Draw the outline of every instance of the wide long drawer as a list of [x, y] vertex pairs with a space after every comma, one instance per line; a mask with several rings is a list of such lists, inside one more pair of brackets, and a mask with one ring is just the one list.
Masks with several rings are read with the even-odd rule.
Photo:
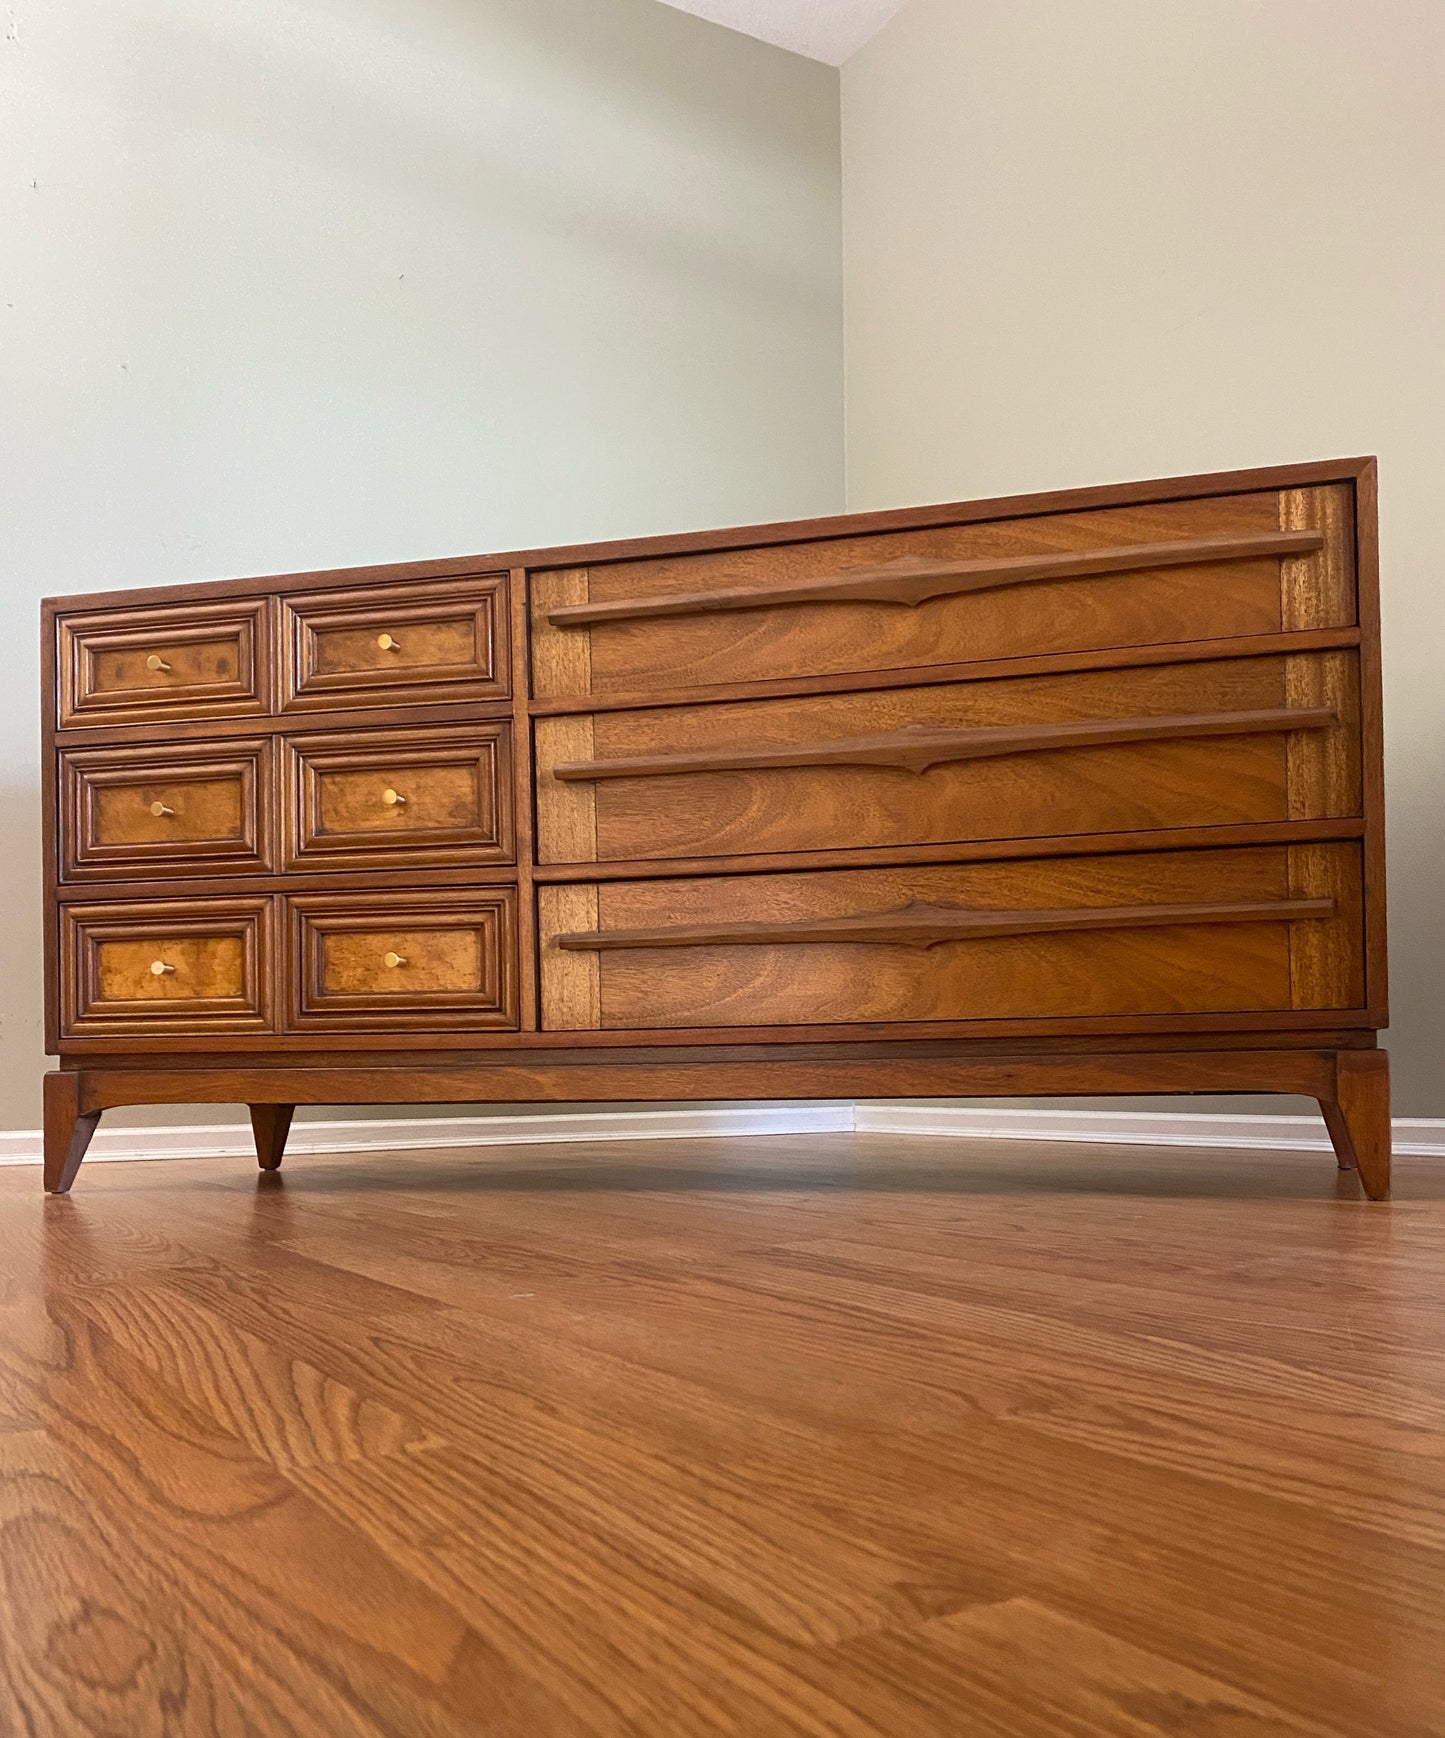
[[538, 572], [531, 579], [533, 693], [538, 699], [676, 690], [842, 673], [882, 672], [954, 663], [1341, 627], [1356, 621], [1353, 517], [1349, 487], [1332, 485], [1022, 518]]
[[538, 852], [543, 864], [802, 852], [1355, 816], [1361, 806], [1358, 674], [1355, 653], [1245, 659], [786, 699], [559, 716], [536, 721]]
[[543, 1020], [546, 1030], [815, 1026], [885, 1022], [1066, 1021], [1107, 1017], [1359, 1009], [1364, 999], [1360, 852], [1353, 843], [1068, 858], [1017, 862], [547, 886], [538, 891]]

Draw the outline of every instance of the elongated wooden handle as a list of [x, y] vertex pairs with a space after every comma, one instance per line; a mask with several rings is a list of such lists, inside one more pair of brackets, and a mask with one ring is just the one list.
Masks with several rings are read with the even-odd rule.
[[1038, 933], [1241, 922], [1285, 922], [1332, 917], [1337, 905], [1332, 898], [1274, 901], [995, 911], [947, 908], [916, 901], [896, 912], [786, 922], [679, 925], [660, 928], [563, 934], [555, 938], [556, 947], [571, 951], [601, 951], [638, 948], [818, 944], [883, 944], [930, 948], [945, 942]]
[[1159, 740], [1249, 735], [1323, 728], [1338, 722], [1335, 709], [1282, 707], [1249, 711], [1104, 720], [1086, 720], [948, 730], [916, 729], [809, 745], [671, 753], [557, 764], [552, 777], [567, 783], [696, 773], [823, 766], [866, 766], [922, 773], [941, 764], [1087, 746], [1114, 745]]
[[547, 620], [557, 628], [821, 602], [878, 603], [914, 607], [935, 598], [1014, 585], [1164, 567], [1306, 553], [1324, 546], [1319, 531], [1284, 531], [1242, 536], [1177, 540], [1099, 550], [983, 559], [931, 561], [909, 556], [881, 565], [863, 566], [821, 578], [750, 588], [725, 587], [674, 595], [559, 606], [548, 611]]

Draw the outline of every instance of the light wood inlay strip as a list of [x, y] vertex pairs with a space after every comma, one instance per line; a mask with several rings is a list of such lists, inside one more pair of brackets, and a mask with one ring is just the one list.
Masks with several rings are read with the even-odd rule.
[[1204, 923], [1286, 922], [1333, 917], [1337, 905], [1333, 898], [1119, 907], [985, 911], [958, 910], [916, 902], [896, 912], [793, 922], [683, 925], [661, 928], [561, 934], [554, 939], [558, 949], [593, 952], [626, 948], [818, 944], [908, 945], [926, 948], [952, 941], [1040, 933], [1135, 928]]
[[1055, 553], [1005, 558], [933, 561], [908, 556], [893, 562], [849, 570], [819, 579], [759, 588], [720, 588], [668, 596], [562, 605], [547, 610], [546, 621], [559, 628], [820, 602], [869, 602], [913, 607], [935, 598], [1022, 584], [1182, 565], [1301, 554], [1321, 548], [1324, 538], [1318, 530], [1286, 530], [1235, 537], [1182, 539], [1096, 551]]
[[749, 750], [733, 749], [563, 762], [552, 768], [552, 776], [563, 783], [690, 773], [815, 766], [876, 766], [921, 774], [936, 765], [1051, 750], [1161, 740], [1257, 734], [1325, 728], [1338, 722], [1334, 707], [1283, 707], [1238, 712], [1081, 721], [954, 730], [916, 729], [825, 743]]
[[[545, 1030], [598, 1030], [601, 1024], [600, 962], [595, 953], [584, 952], [578, 944], [564, 958], [551, 951], [545, 955], [541, 977], [541, 1012]], [[595, 885], [545, 886], [537, 889], [538, 926], [542, 940], [569, 926], [582, 926], [594, 940], [599, 922], [599, 888]], [[581, 942], [576, 935], [568, 939]]]

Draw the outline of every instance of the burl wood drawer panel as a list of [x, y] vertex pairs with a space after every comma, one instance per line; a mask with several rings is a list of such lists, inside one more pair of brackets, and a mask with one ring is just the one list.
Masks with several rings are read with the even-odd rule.
[[291, 1022], [293, 1029], [356, 1029], [410, 1031], [514, 1028], [517, 1024], [516, 890], [509, 887], [414, 894], [301, 895], [289, 897]]
[[1360, 1008], [1363, 998], [1360, 848], [1351, 843], [1071, 858], [988, 864], [546, 886], [538, 890], [544, 1026], [549, 1030], [756, 1027], [871, 1022], [1067, 1021], [1086, 1018]]
[[269, 872], [274, 865], [272, 741], [231, 739], [220, 742], [62, 750], [60, 756], [59, 850], [61, 879], [69, 882], [97, 879], [194, 876]]
[[481, 723], [448, 729], [405, 729], [289, 738], [285, 748], [287, 785], [286, 868], [392, 868], [457, 863], [507, 863], [514, 859], [510, 725]]
[[1347, 484], [1080, 512], [539, 572], [531, 577], [533, 691], [538, 698], [637, 693], [975, 661], [1346, 626], [1356, 620], [1353, 513]]
[[271, 646], [266, 602], [198, 602], [184, 605], [148, 606], [61, 616], [57, 622], [58, 721], [61, 728], [264, 713], [270, 710]]
[[1268, 822], [1359, 814], [1361, 801], [1358, 675], [1354, 652], [1244, 659], [748, 702], [559, 716], [536, 722], [538, 850], [541, 862], [634, 861]]
[[131, 1035], [158, 1038], [185, 1034], [266, 1032], [273, 1029], [272, 1008], [273, 958], [272, 899], [257, 898], [67, 905], [61, 912], [61, 1035], [78, 1037]]
[[283, 707], [287, 711], [362, 706], [392, 706], [447, 701], [503, 699], [510, 693], [505, 574], [452, 580], [330, 590], [285, 598], [282, 603]]

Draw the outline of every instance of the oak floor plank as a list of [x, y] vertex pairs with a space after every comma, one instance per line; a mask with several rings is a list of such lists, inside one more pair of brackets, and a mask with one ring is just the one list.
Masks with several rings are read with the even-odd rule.
[[31, 1171], [0, 1170], [0, 1733], [26, 1738], [412, 1738], [632, 1738], [947, 1738], [1429, 1737], [1445, 1727], [1445, 1317], [1445, 1164], [1402, 1164], [1394, 1207], [1363, 1206], [1321, 1159], [824, 1136], [296, 1161], [283, 1178], [224, 1163], [95, 1165], [73, 1197], [43, 1202]]

